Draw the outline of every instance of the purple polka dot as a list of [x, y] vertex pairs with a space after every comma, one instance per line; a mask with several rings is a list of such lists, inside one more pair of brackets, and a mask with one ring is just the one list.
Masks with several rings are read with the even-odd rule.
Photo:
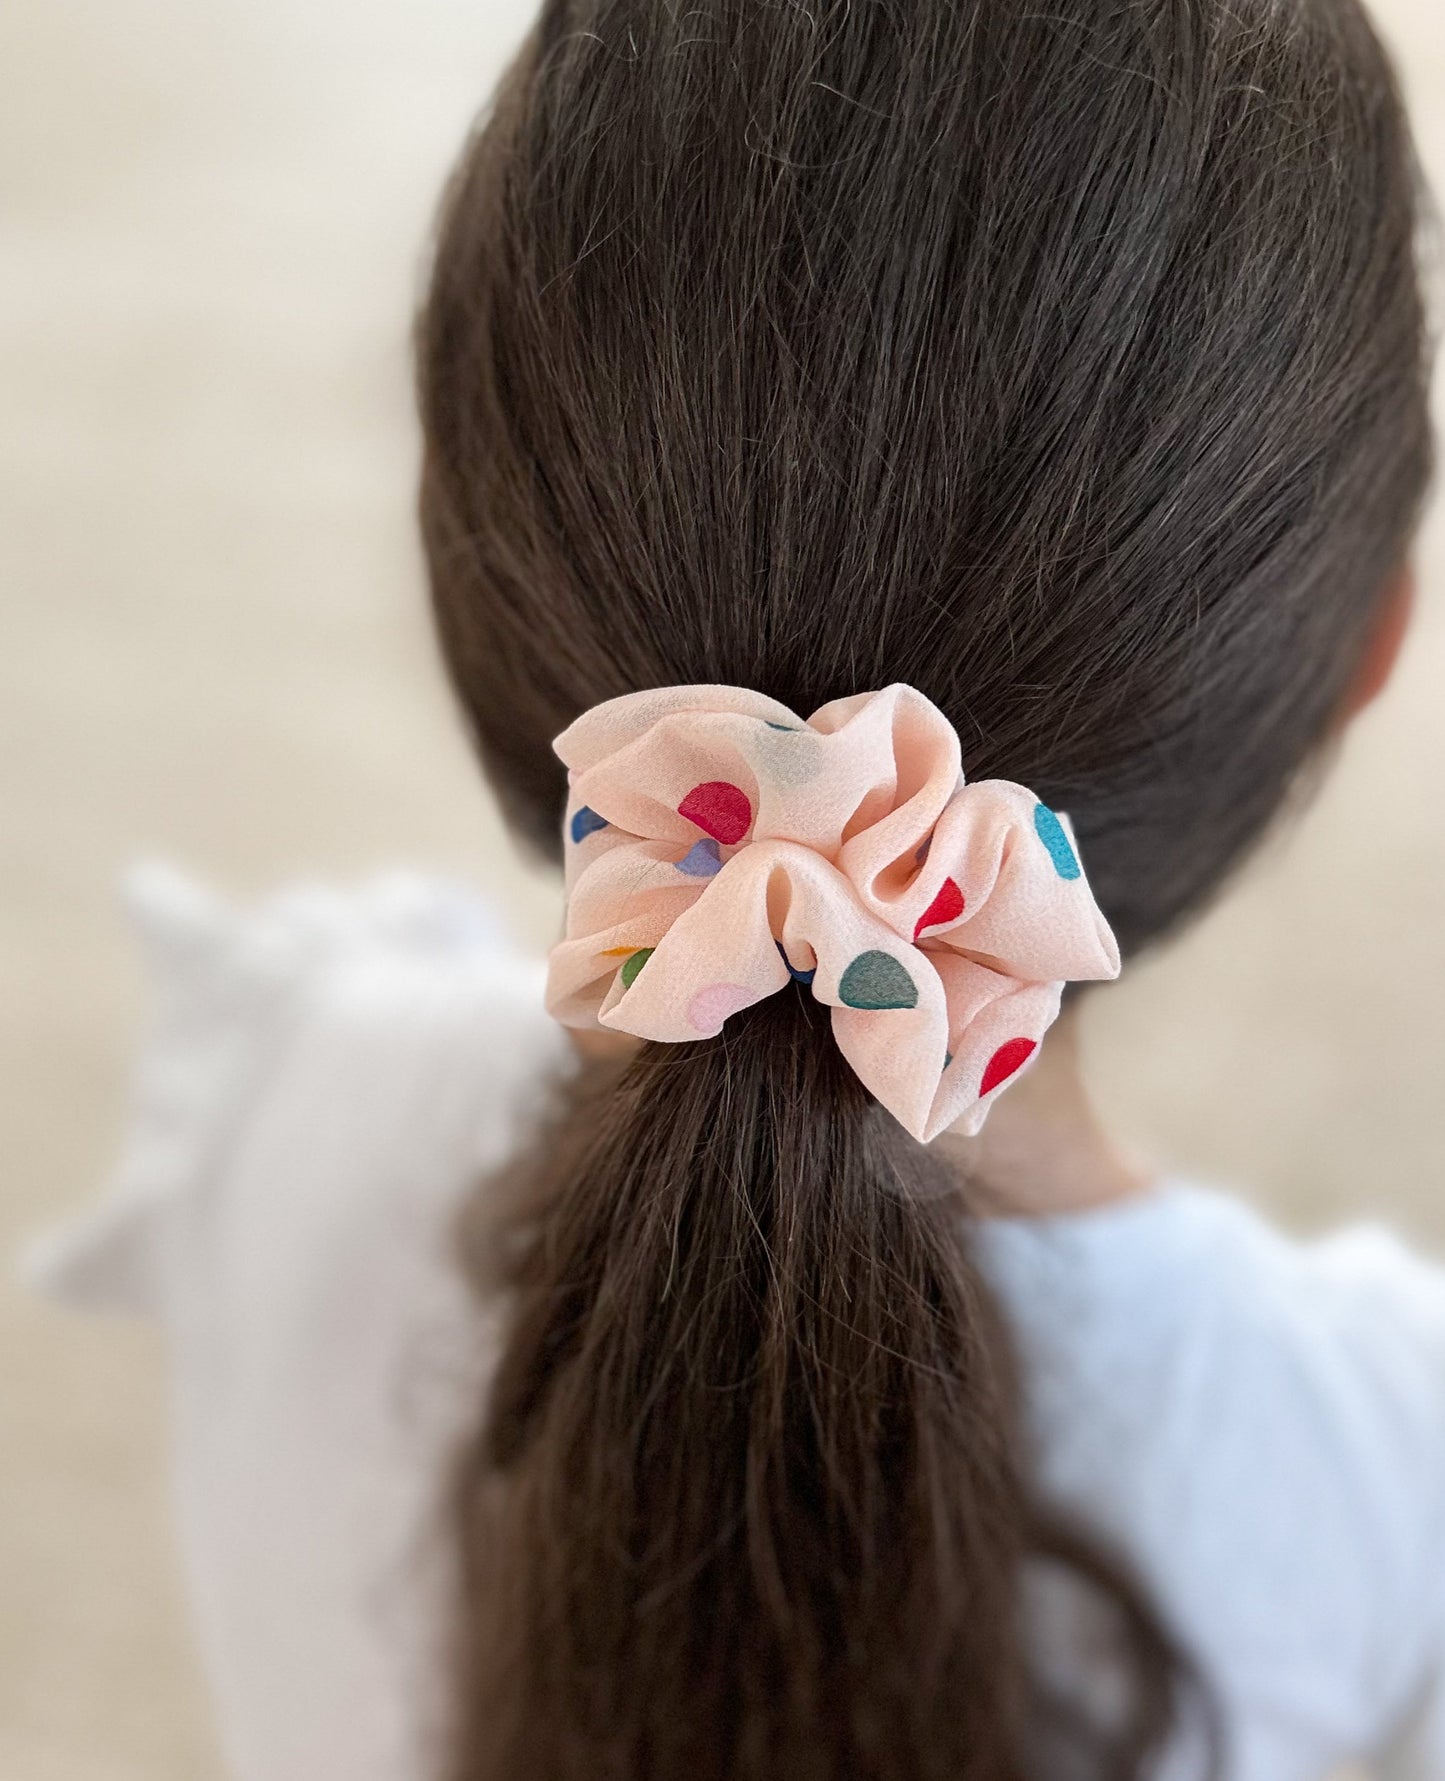
[[701, 878], [714, 876], [721, 868], [719, 843], [711, 837], [706, 837], [696, 842], [682, 859], [677, 862], [677, 870], [686, 875]]

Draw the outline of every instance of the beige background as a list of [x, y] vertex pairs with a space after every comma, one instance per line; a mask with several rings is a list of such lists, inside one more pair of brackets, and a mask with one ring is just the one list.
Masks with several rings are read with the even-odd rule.
[[[440, 693], [421, 612], [409, 510], [414, 454], [404, 342], [429, 202], [469, 115], [531, 8], [506, 0], [9, 0], [0, 12], [0, 849], [0, 1047], [3, 1246], [90, 1196], [123, 1130], [126, 1055], [142, 1009], [135, 965], [112, 903], [116, 871], [139, 852], [164, 851], [241, 898], [302, 870], [344, 878], [396, 860], [460, 871], [502, 899], [529, 940], [546, 941], [556, 897], [514, 866]], [[1445, 535], [1433, 527], [1422, 547], [1426, 608], [1391, 697], [1361, 723], [1323, 800], [1190, 939], [1099, 1000], [1090, 1014], [1098, 1086], [1122, 1122], [1172, 1162], [1242, 1184], [1299, 1222], [1368, 1207], [1444, 1242], [1445, 836], [1438, 770], [1445, 738]], [[73, 1323], [0, 1287], [0, 1775], [20, 1781], [201, 1781], [219, 1774], [177, 1600], [162, 1482], [161, 1354], [150, 1335], [123, 1325]], [[1445, 13], [1434, 0], [1389, 0], [1378, 9], [1401, 52], [1427, 158], [1445, 187]]]

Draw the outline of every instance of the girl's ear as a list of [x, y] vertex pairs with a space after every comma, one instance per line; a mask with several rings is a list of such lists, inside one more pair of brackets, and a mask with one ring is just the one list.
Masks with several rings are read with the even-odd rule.
[[1389, 681], [1402, 647], [1414, 609], [1417, 581], [1413, 561], [1407, 561], [1392, 579], [1385, 589], [1370, 639], [1347, 694], [1340, 716], [1341, 724], [1347, 723], [1376, 698]]

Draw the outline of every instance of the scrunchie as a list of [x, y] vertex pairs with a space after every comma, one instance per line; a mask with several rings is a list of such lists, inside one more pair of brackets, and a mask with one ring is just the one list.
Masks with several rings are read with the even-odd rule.
[[729, 1016], [798, 980], [831, 1009], [834, 1038], [861, 1081], [915, 1138], [926, 1142], [948, 1127], [977, 1132], [996, 1093], [1028, 1060], [1057, 1014], [1064, 980], [1112, 979], [1120, 969], [1116, 942], [1089, 889], [1067, 822], [1020, 785], [998, 780], [964, 784], [958, 735], [934, 704], [905, 684], [828, 703], [805, 722], [779, 703], [747, 689], [702, 685], [650, 690], [607, 701], [583, 714], [554, 744], [569, 773], [566, 937], [549, 954], [548, 1009], [563, 1025], [615, 1029], [652, 1041], [683, 1042], [716, 1035]]

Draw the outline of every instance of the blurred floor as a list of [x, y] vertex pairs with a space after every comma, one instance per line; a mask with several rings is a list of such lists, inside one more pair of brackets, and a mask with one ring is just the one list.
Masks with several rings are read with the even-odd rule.
[[[139, 1020], [140, 986], [111, 902], [116, 870], [140, 850], [163, 850], [240, 896], [307, 869], [343, 878], [398, 860], [464, 873], [502, 900], [529, 941], [544, 944], [558, 908], [554, 891], [514, 866], [440, 694], [422, 614], [409, 508], [414, 468], [404, 341], [428, 207], [469, 114], [531, 8], [517, 0], [355, 0], [345, 8], [314, 0], [9, 0], [0, 20], [0, 617], [0, 793], [4, 912], [0, 954], [1, 1246], [89, 1195], [122, 1131], [126, 1052]], [[1396, 688], [1350, 740], [1339, 772], [1296, 836], [1185, 942], [1097, 1001], [1091, 1013], [1100, 1093], [1128, 1127], [1173, 1163], [1243, 1184], [1298, 1222], [1368, 1207], [1445, 1242], [1445, 1019], [1445, 843], [1437, 773], [1445, 740], [1445, 533], [1434, 526], [1423, 548], [1425, 611]], [[0, 1288], [0, 1775], [24, 1781], [200, 1781], [218, 1774], [170, 1567], [162, 1484], [161, 1355], [144, 1331], [73, 1324]], [[1434, 0], [1390, 0], [1378, 10], [1403, 59], [1426, 157], [1445, 188], [1445, 17]]]

